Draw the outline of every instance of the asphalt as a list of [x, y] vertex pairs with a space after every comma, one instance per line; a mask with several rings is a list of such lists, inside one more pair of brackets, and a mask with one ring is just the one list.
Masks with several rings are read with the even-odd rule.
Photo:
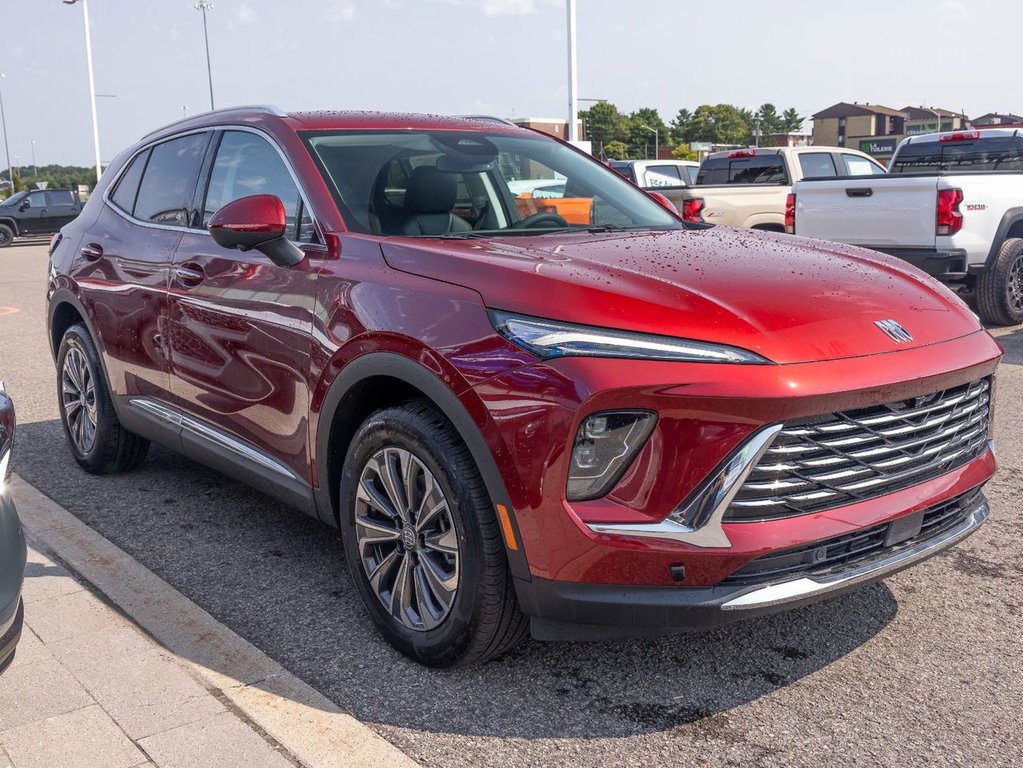
[[252, 490], [161, 448], [154, 448], [143, 468], [121, 477], [92, 477], [79, 470], [67, 450], [57, 417], [55, 373], [44, 335], [46, 254], [40, 246], [17, 245], [0, 251], [0, 372], [19, 410], [15, 471], [261, 650], [423, 765], [436, 766], [945, 766], [1017, 766], [1023, 758], [1023, 617], [1021, 613], [1023, 570], [1023, 443], [1021, 439], [1023, 384], [1023, 327], [995, 331], [1007, 351], [997, 387], [996, 434], [1001, 470], [988, 487], [993, 509], [989, 523], [963, 544], [889, 580], [822, 604], [709, 632], [636, 642], [573, 644], [527, 643], [502, 660], [465, 670], [436, 672], [408, 662], [377, 637], [347, 575], [339, 541], [330, 529]]

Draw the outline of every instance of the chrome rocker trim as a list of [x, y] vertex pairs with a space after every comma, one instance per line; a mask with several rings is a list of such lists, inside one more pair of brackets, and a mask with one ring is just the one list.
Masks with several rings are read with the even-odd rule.
[[779, 423], [763, 427], [749, 438], [724, 463], [721, 469], [708, 477], [685, 506], [681, 506], [659, 523], [590, 523], [587, 528], [596, 533], [622, 535], [668, 540], [706, 548], [730, 548], [731, 543], [724, 531], [722, 521], [726, 510], [748, 476], [784, 426]]
[[766, 608], [770, 606], [826, 596], [829, 593], [847, 589], [860, 583], [878, 580], [921, 561], [962, 540], [977, 530], [990, 514], [989, 502], [982, 497], [970, 516], [956, 526], [941, 534], [883, 558], [845, 572], [830, 579], [816, 579], [805, 577], [766, 586], [745, 593], [722, 604], [720, 610], [735, 611]]

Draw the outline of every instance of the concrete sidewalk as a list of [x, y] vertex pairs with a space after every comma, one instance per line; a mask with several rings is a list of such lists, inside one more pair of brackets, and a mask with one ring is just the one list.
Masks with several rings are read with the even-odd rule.
[[414, 768], [419, 764], [219, 622], [150, 571], [16, 475], [9, 484], [31, 547], [24, 588], [26, 626], [13, 664], [0, 678], [0, 768], [125, 768], [154, 765], [163, 768], [294, 768]]
[[290, 767], [301, 764], [272, 739], [256, 730], [239, 711], [219, 698], [178, 661], [55, 562], [43, 555], [31, 541], [25, 583], [26, 625], [13, 665], [0, 679], [0, 765], [18, 768], [126, 768], [153, 764], [162, 768], [204, 765]]

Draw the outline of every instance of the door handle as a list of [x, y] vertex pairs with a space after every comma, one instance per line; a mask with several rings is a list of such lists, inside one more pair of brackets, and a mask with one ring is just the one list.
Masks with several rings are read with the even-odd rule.
[[870, 188], [847, 188], [846, 193], [848, 197], [871, 197], [874, 191]]
[[103, 253], [103, 249], [99, 244], [93, 243], [89, 243], [81, 248], [80, 253], [86, 259], [90, 261], [94, 261], [102, 257]]
[[205, 273], [199, 265], [192, 263], [186, 263], [175, 268], [175, 277], [183, 284], [189, 287], [197, 285], [203, 281], [205, 277]]

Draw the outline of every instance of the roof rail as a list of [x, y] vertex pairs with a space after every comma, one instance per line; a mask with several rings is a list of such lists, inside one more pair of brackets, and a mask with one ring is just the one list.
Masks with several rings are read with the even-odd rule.
[[263, 112], [267, 114], [279, 117], [286, 117], [287, 113], [275, 105], [258, 104], [256, 105], [242, 105], [226, 107], [221, 108], [198, 113], [171, 122], [149, 132], [142, 137], [144, 139], [179, 124], [185, 123], [196, 118], [215, 114], [231, 112], [243, 110]]
[[492, 122], [514, 127], [521, 127], [507, 119], [490, 115], [457, 115], [456, 117], [467, 119], [473, 119], [488, 122]]

